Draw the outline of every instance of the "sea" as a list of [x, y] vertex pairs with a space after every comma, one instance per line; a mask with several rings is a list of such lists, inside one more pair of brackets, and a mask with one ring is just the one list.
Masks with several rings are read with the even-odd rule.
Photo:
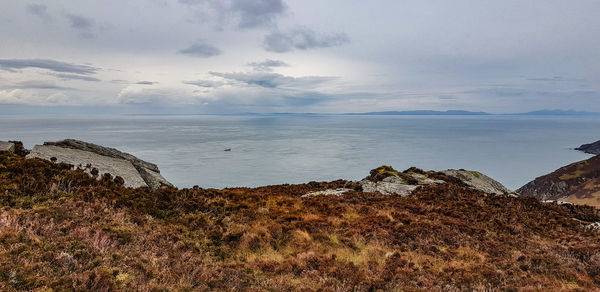
[[401, 171], [413, 166], [427, 170], [464, 169], [479, 171], [495, 179], [511, 189], [515, 189], [537, 177], [572, 163], [592, 156], [572, 149], [582, 144], [600, 140], [600, 116], [546, 116], [492, 115], [460, 116], [405, 116], [285, 114], [266, 115], [198, 115], [178, 116], [166, 115], [66, 116], [0, 115], [0, 140], [22, 140], [28, 149], [43, 142], [72, 138], [116, 148], [158, 165], [164, 177], [180, 188], [198, 186], [203, 188], [250, 187], [279, 184], [295, 184], [313, 181], [329, 181], [338, 179], [359, 180], [367, 176], [370, 170], [381, 165], [389, 165]]

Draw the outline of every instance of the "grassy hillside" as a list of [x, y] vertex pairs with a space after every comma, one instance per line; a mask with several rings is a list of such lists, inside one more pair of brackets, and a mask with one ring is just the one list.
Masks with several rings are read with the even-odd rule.
[[583, 205], [584, 204], [600, 207], [600, 155], [562, 167], [552, 173], [539, 177], [516, 191], [523, 195], [545, 200], [547, 199], [565, 201]]
[[[598, 232], [582, 225], [600, 220], [597, 210], [590, 207], [543, 204], [532, 198], [491, 197], [456, 184], [433, 185], [419, 188], [411, 197], [386, 196], [358, 191], [359, 187], [345, 181], [218, 190], [202, 189], [127, 189], [122, 187], [122, 179], [105, 176], [98, 181], [66, 166], [39, 160], [29, 160], [13, 154], [0, 153], [0, 291], [27, 290], [49, 291], [88, 290], [110, 291], [119, 290], [181, 291], [204, 290], [309, 290], [346, 291], [405, 290], [540, 289], [587, 290], [600, 288], [600, 238]], [[343, 186], [358, 189], [343, 196], [319, 196], [300, 198], [307, 192]]]

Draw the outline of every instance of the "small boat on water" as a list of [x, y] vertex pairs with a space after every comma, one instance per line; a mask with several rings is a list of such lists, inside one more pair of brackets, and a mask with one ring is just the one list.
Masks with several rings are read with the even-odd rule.
[[229, 152], [231, 151], [231, 148], [228, 148], [224, 149], [224, 151]]

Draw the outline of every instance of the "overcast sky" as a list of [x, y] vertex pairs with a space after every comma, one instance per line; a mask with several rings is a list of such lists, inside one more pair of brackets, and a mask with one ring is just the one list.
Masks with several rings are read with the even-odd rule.
[[0, 108], [36, 106], [85, 108], [106, 107], [127, 108], [151, 112], [235, 113], [244, 112], [351, 112], [428, 109], [440, 110], [457, 109], [494, 112], [517, 112], [549, 108], [600, 111], [600, 1], [508, 0], [439, 1], [263, 0], [61, 0], [51, 1], [3, 0], [0, 11]]

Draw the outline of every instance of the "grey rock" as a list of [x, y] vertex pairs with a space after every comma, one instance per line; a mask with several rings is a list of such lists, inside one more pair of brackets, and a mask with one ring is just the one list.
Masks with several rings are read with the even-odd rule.
[[98, 170], [100, 174], [109, 173], [114, 176], [120, 176], [124, 179], [126, 187], [139, 187], [146, 186], [153, 189], [157, 189], [163, 186], [173, 186], [160, 173], [157, 165], [142, 160], [130, 154], [122, 152], [116, 149], [102, 146], [77, 140], [69, 139], [57, 142], [45, 142], [44, 145], [36, 145], [27, 158], [40, 158], [49, 160], [55, 156], [57, 162], [62, 162], [74, 165], [76, 167], [90, 165]]
[[[359, 182], [362, 187], [364, 192], [377, 192], [388, 195], [393, 194], [404, 196], [410, 194], [419, 186], [445, 183], [447, 181], [440, 179], [440, 175], [431, 175], [412, 172], [403, 172], [396, 176], [389, 176], [379, 181], [374, 182], [366, 178]], [[451, 170], [453, 169], [440, 172], [442, 174], [441, 178], [445, 177], [459, 180], [471, 188], [482, 191], [486, 193], [498, 195], [510, 195], [512, 192], [498, 182], [476, 171], [460, 170]]]
[[349, 191], [353, 191], [351, 189], [345, 188], [339, 188], [337, 189], [329, 189], [322, 191], [320, 191], [310, 192], [304, 195], [301, 196], [304, 197], [311, 197], [319, 195], [331, 195], [340, 196], [344, 194]]
[[133, 165], [137, 167], [141, 167], [160, 173], [157, 165], [155, 164], [144, 161], [130, 154], [122, 152], [116, 149], [102, 146], [78, 140], [72, 139], [66, 139], [61, 141], [55, 142], [44, 142], [44, 145], [51, 145], [66, 148], [76, 149], [91, 152], [96, 153], [100, 155], [111, 157], [118, 158], [130, 161]]
[[15, 149], [15, 147], [14, 143], [2, 141], [0, 141], [0, 151], [5, 151], [14, 153]]
[[[56, 157], [56, 162], [70, 164], [77, 168], [83, 169], [89, 174], [94, 167], [99, 171], [99, 177], [106, 173], [110, 174], [114, 177], [119, 176], [124, 179], [126, 187], [142, 187], [147, 185], [142, 177], [132, 163], [126, 160], [105, 156], [92, 152], [49, 145], [36, 145], [26, 158], [38, 158], [48, 160], [52, 160]], [[88, 169], [86, 165], [92, 165]]]
[[385, 177], [382, 181], [374, 182], [365, 179], [359, 182], [363, 188], [363, 192], [378, 192], [385, 195], [390, 195], [394, 194], [403, 196], [410, 195], [414, 189], [418, 188], [418, 185], [410, 185], [405, 183], [401, 178], [395, 176]]
[[448, 176], [456, 178], [460, 180], [464, 183], [472, 188], [486, 193], [499, 195], [502, 194], [508, 194], [512, 192], [504, 186], [502, 184], [483, 174], [475, 171], [463, 170], [459, 170], [450, 169], [441, 172]]

